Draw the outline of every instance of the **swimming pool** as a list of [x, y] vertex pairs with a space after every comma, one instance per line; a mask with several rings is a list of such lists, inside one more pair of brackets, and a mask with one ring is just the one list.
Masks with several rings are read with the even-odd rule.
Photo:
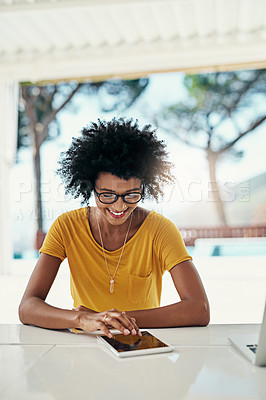
[[266, 255], [266, 238], [223, 238], [219, 239], [196, 239], [194, 247], [188, 247], [188, 251], [190, 255], [194, 257], [197, 256], [226, 256], [262, 256]]

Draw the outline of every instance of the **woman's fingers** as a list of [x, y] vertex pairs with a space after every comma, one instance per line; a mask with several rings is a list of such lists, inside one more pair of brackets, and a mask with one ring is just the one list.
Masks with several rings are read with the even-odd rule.
[[124, 334], [127, 335], [131, 333], [134, 334], [136, 334], [135, 327], [132, 321], [127, 317], [126, 312], [121, 312], [115, 309], [113, 310], [111, 310], [112, 316], [117, 319], [120, 328], [115, 328], [119, 330]]
[[118, 316], [113, 313], [108, 313], [107, 315], [106, 313], [104, 320], [102, 321], [106, 324], [108, 324], [108, 328], [110, 326], [115, 329], [119, 330], [122, 334], [127, 335], [131, 334], [130, 333], [130, 330], [120, 321]]
[[120, 331], [122, 334], [127, 335], [132, 334], [141, 336], [141, 334], [137, 325], [136, 322], [135, 318], [131, 318], [126, 315], [126, 312], [121, 312], [115, 309], [111, 310], [109, 310], [104, 313], [103, 322], [108, 325], [108, 327], [112, 326], [114, 328]]
[[136, 319], [134, 318], [129, 317], [124, 310], [122, 313], [128, 320], [129, 318], [129, 320], [133, 326], [133, 329], [131, 329], [131, 333], [134, 335], [142, 336], [141, 332], [140, 331], [138, 325], [137, 327]]
[[107, 326], [104, 322], [100, 321], [98, 323], [98, 329], [100, 329], [104, 334], [110, 338], [114, 337], [113, 336], [111, 332], [109, 330]]
[[139, 328], [136, 323], [136, 319], [135, 318], [131, 318], [132, 322], [135, 327], [136, 334], [139, 336], [142, 336], [141, 331], [140, 332]]
[[129, 335], [129, 334], [142, 336], [137, 325], [135, 318], [132, 318], [127, 315], [125, 311], [121, 312], [116, 309], [108, 310], [104, 312], [98, 313], [85, 307], [81, 305], [74, 310], [81, 312], [80, 313], [80, 329], [90, 332], [99, 329], [103, 331], [108, 337], [112, 337], [112, 334], [109, 329], [116, 329], [120, 331], [123, 335]]

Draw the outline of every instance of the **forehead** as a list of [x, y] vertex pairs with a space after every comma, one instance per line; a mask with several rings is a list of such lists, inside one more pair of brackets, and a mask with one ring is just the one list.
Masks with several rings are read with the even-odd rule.
[[138, 190], [141, 188], [141, 180], [137, 178], [131, 178], [127, 180], [125, 180], [109, 173], [105, 172], [101, 172], [98, 177], [96, 181], [96, 188], [101, 190], [106, 189], [119, 193], [119, 192], [123, 193], [123, 192], [135, 189]]

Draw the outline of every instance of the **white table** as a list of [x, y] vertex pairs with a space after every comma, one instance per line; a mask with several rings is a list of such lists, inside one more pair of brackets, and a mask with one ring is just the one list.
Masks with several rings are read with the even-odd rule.
[[207, 327], [148, 329], [152, 333], [175, 347], [174, 353], [119, 359], [110, 353], [96, 338], [96, 333], [76, 335], [67, 331], [54, 331], [29, 326], [0, 324], [0, 400], [40, 399], [45, 400], [90, 399], [94, 400], [111, 399], [135, 400], [194, 399], [210, 400], [221, 399], [233, 400], [242, 399], [266, 399], [266, 368], [254, 367], [233, 348], [228, 341], [228, 336], [237, 332], [251, 333], [258, 332], [260, 325], [211, 325]]

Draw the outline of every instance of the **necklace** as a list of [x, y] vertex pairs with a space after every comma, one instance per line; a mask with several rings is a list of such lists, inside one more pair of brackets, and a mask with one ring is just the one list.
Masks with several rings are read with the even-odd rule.
[[108, 274], [110, 279], [110, 293], [113, 293], [114, 289], [114, 285], [115, 281], [114, 279], [116, 275], [124, 250], [125, 246], [128, 236], [132, 220], [133, 213], [131, 213], [130, 221], [129, 224], [125, 238], [122, 249], [120, 255], [115, 271], [113, 275], [110, 274], [110, 271], [107, 260], [104, 247], [102, 236], [98, 219], [97, 212], [96, 214], [96, 218], [99, 234], [101, 242], [102, 248], [103, 253]]

